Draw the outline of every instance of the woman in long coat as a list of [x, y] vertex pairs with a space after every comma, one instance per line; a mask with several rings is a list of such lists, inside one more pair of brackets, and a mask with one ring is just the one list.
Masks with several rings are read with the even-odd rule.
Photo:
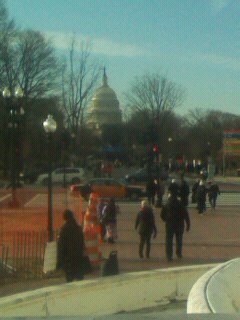
[[65, 223], [61, 228], [58, 240], [57, 251], [57, 269], [63, 269], [65, 272], [67, 282], [70, 282], [74, 280], [81, 280], [84, 278], [83, 265], [83, 257], [85, 248], [84, 241], [83, 231], [81, 226], [77, 223], [74, 217], [73, 212], [68, 209], [64, 211], [63, 216]]
[[157, 231], [153, 211], [150, 205], [148, 205], [147, 201], [143, 200], [141, 203], [141, 209], [136, 218], [135, 225], [135, 229], [139, 231], [138, 232], [140, 236], [139, 251], [139, 257], [143, 259], [143, 250], [146, 243], [146, 258], [150, 258], [151, 240], [152, 233], [154, 238], [156, 237]]

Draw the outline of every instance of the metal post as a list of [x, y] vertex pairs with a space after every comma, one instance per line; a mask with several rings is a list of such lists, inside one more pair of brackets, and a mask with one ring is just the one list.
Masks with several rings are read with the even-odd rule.
[[51, 151], [52, 145], [52, 133], [48, 133], [48, 239], [49, 241], [53, 241], [53, 212], [52, 186], [52, 149]]
[[11, 160], [11, 163], [10, 167], [11, 173], [10, 172], [11, 177], [10, 182], [11, 180], [11, 188], [12, 198], [10, 204], [11, 207], [18, 207], [19, 203], [17, 198], [16, 181], [16, 155], [16, 147], [17, 149], [16, 140], [16, 131], [17, 127], [16, 116], [16, 112], [13, 107], [11, 107], [10, 114], [10, 120], [9, 124], [10, 134], [11, 139], [10, 140]]

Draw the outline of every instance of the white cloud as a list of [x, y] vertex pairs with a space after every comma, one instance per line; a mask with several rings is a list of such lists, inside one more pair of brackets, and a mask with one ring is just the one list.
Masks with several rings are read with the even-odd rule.
[[228, 56], [219, 55], [215, 54], [199, 54], [197, 58], [204, 61], [209, 62], [213, 64], [219, 65], [235, 70], [240, 70], [240, 59]]
[[123, 56], [130, 57], [141, 56], [146, 54], [145, 50], [142, 49], [132, 44], [118, 43], [105, 38], [97, 38], [89, 37], [84, 35], [71, 33], [51, 32], [46, 32], [45, 35], [52, 40], [56, 48], [61, 49], [68, 49], [70, 45], [72, 39], [74, 38], [76, 42], [76, 50], [81, 48], [81, 43], [86, 41], [91, 44], [91, 52], [98, 54], [113, 56]]
[[219, 13], [221, 11], [230, 4], [231, 0], [211, 0], [211, 5], [212, 9], [215, 14]]

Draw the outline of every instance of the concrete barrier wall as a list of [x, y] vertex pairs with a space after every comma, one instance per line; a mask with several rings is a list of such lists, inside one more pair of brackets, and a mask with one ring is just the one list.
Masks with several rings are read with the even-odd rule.
[[187, 305], [187, 313], [239, 313], [240, 309], [240, 259], [239, 258], [227, 262], [220, 265], [205, 273], [194, 285], [189, 295]]
[[117, 275], [109, 277], [70, 283], [58, 286], [40, 289], [3, 298], [0, 299], [0, 317], [7, 316], [40, 316], [44, 317], [49, 316], [71, 316], [102, 315], [111, 314], [122, 311], [129, 311], [143, 308], [156, 306], [167, 303], [172, 299], [186, 300], [193, 285], [197, 280], [201, 276], [216, 265], [206, 265], [161, 269], [145, 272], [137, 272]]

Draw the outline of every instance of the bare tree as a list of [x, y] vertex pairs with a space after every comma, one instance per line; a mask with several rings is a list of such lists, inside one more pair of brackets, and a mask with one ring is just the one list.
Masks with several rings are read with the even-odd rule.
[[97, 80], [98, 80], [101, 68], [94, 62], [90, 61], [90, 51], [89, 44], [82, 42], [80, 46], [80, 50], [77, 54], [76, 43], [75, 39], [72, 39], [68, 58], [64, 64], [62, 70], [62, 102], [63, 110], [66, 116], [66, 121], [68, 127], [75, 136], [77, 136], [79, 129], [83, 123], [84, 113], [96, 86]]
[[[0, 0], [0, 79], [1, 83], [8, 83], [9, 81], [13, 76], [12, 77], [13, 72], [11, 64], [12, 59], [13, 55], [13, 52], [8, 50], [10, 43], [15, 39], [16, 33], [15, 25], [13, 20], [9, 19], [9, 17], [7, 9], [4, 0]], [[8, 66], [7, 70], [9, 71], [7, 73], [6, 71], [6, 65]]]
[[55, 54], [55, 50], [51, 42], [44, 37], [41, 33], [37, 31], [27, 30], [18, 34], [19, 41], [17, 46], [18, 60], [19, 63], [16, 69], [18, 73], [18, 77], [17, 77], [19, 85], [23, 88], [25, 95], [34, 98], [43, 96], [47, 94], [53, 94], [57, 87], [58, 76], [60, 75], [60, 69], [58, 61]]
[[164, 77], [156, 73], [151, 74], [144, 74], [141, 78], [137, 77], [131, 86], [129, 92], [125, 94], [128, 106], [132, 112], [140, 112], [145, 116], [141, 126], [141, 132], [143, 133], [145, 142], [148, 146], [148, 150], [149, 156], [153, 151], [153, 145], [158, 145], [158, 149], [161, 154], [164, 150], [164, 141], [162, 141], [169, 118], [172, 114], [171, 112], [182, 103], [184, 95], [183, 89], [178, 85]]
[[184, 93], [183, 89], [178, 85], [164, 77], [156, 73], [154, 74], [146, 74], [140, 78], [136, 78], [132, 84], [129, 92], [125, 94], [128, 106], [134, 111], [147, 111], [153, 117], [160, 117], [162, 112], [168, 110], [172, 110], [181, 105], [183, 101]]
[[47, 94], [51, 94], [56, 87], [58, 76], [60, 71], [58, 61], [55, 55], [54, 48], [50, 41], [46, 40], [42, 34], [37, 31], [28, 30], [26, 31], [20, 31], [10, 34], [6, 32], [4, 42], [1, 47], [0, 56], [1, 69], [3, 77], [5, 80], [5, 85], [12, 89], [17, 86], [19, 86], [23, 89], [26, 102], [29, 97], [32, 99], [41, 97]]

